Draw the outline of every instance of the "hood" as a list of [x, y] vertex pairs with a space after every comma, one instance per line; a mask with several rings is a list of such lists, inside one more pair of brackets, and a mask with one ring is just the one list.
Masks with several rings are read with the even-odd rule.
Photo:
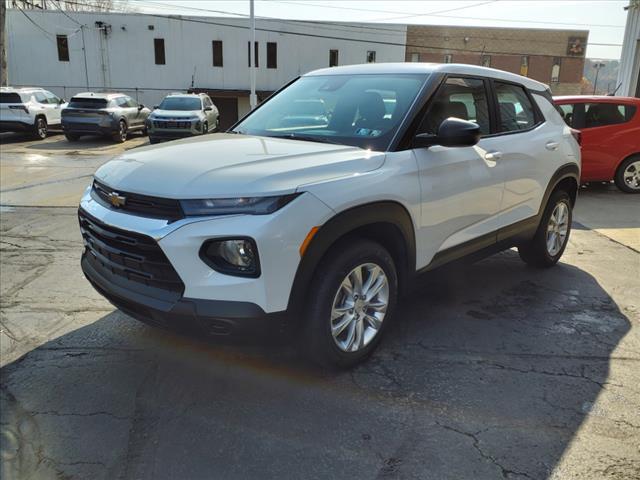
[[104, 165], [97, 170], [95, 177], [109, 186], [122, 191], [175, 199], [274, 195], [294, 192], [298, 186], [335, 178], [359, 174], [379, 168], [384, 162], [384, 154], [355, 147], [294, 140], [233, 134], [212, 134], [131, 150]]
[[150, 116], [153, 118], [191, 118], [200, 116], [201, 112], [198, 110], [191, 111], [177, 110], [168, 110], [156, 109], [152, 111]]

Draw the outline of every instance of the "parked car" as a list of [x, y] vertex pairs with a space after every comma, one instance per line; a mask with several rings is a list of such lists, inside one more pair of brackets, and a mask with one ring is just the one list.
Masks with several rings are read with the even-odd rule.
[[49, 91], [39, 88], [23, 88], [1, 87], [0, 92], [0, 132], [31, 132], [36, 139], [45, 139], [50, 128], [59, 128], [61, 121], [61, 112], [66, 106], [65, 101]]
[[[531, 79], [492, 69], [469, 65], [405, 63], [334, 67], [305, 74], [254, 109], [226, 133], [137, 149], [100, 167], [80, 202], [79, 221], [86, 248], [81, 262], [85, 276], [103, 296], [129, 315], [151, 324], [218, 335], [279, 331], [283, 325], [296, 330], [298, 346], [315, 361], [327, 366], [348, 367], [361, 361], [374, 350], [395, 315], [399, 300], [417, 275], [464, 256], [485, 254], [516, 246], [524, 262], [541, 268], [557, 264], [567, 244], [580, 173], [580, 150], [576, 139], [557, 111], [547, 87]], [[321, 98], [333, 108], [329, 124], [305, 129], [283, 127], [276, 120], [299, 99]], [[395, 107], [390, 114], [383, 98], [396, 97]]]
[[146, 120], [150, 113], [150, 110], [130, 97], [120, 93], [100, 93], [86, 92], [74, 96], [69, 102], [68, 106], [63, 110], [62, 119], [62, 125], [66, 138], [70, 141], [77, 141], [82, 135], [99, 135], [110, 136], [117, 142], [122, 143], [126, 140], [130, 132], [139, 131], [146, 135]]
[[554, 98], [567, 124], [573, 128], [580, 130], [582, 139], [582, 167], [581, 182], [609, 181], [613, 180], [619, 189], [628, 193], [640, 193], [640, 99], [627, 97], [601, 96], [559, 96]]
[[218, 129], [219, 121], [219, 112], [207, 94], [184, 94], [171, 94], [165, 97], [159, 106], [155, 107], [147, 121], [147, 128], [149, 135], [150, 143], [156, 143], [160, 141], [205, 134]]

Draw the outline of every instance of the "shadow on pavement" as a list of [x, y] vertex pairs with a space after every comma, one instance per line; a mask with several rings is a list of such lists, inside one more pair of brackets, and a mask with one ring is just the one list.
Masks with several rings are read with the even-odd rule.
[[512, 250], [473, 265], [448, 267], [421, 279], [419, 288], [403, 301], [398, 323], [370, 361], [350, 372], [329, 373], [305, 365], [290, 349], [279, 347], [224, 347], [208, 342], [184, 338], [147, 327], [116, 311], [87, 326], [49, 342], [2, 369], [2, 414], [4, 478], [47, 478], [47, 474], [83, 478], [188, 479], [211, 478], [422, 478], [443, 479], [548, 478], [589, 413], [608, 377], [610, 355], [631, 324], [592, 276], [565, 263], [544, 272], [524, 267]]

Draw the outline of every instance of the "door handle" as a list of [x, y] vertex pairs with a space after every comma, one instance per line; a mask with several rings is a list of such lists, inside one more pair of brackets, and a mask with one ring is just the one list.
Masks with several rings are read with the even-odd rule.
[[485, 155], [485, 159], [491, 161], [496, 161], [502, 158], [502, 152], [494, 151], [496, 152], [487, 152]]
[[546, 143], [545, 148], [548, 150], [553, 151], [558, 149], [559, 145], [559, 143], [558, 142], [550, 141]]

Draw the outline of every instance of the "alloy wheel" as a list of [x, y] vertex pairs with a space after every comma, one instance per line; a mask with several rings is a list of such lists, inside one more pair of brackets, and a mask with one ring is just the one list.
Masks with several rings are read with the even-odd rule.
[[121, 121], [119, 127], [119, 135], [122, 142], [126, 141], [127, 137], [127, 128], [125, 123]]
[[557, 255], [562, 249], [566, 241], [569, 227], [569, 207], [564, 201], [560, 201], [555, 207], [552, 213], [547, 227], [546, 242], [548, 254], [553, 257]]
[[640, 160], [637, 160], [630, 163], [626, 167], [623, 173], [623, 179], [626, 185], [631, 189], [636, 190], [640, 189]]
[[366, 347], [379, 332], [386, 314], [389, 302], [389, 281], [383, 269], [374, 263], [365, 263], [356, 267], [343, 279], [334, 298], [330, 321], [331, 332], [335, 343], [339, 349], [345, 352], [356, 352]]
[[47, 134], [47, 125], [44, 119], [38, 117], [37, 122], [37, 133], [38, 137], [42, 139], [46, 138]]

